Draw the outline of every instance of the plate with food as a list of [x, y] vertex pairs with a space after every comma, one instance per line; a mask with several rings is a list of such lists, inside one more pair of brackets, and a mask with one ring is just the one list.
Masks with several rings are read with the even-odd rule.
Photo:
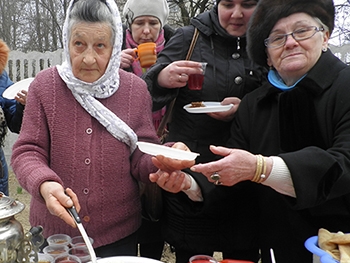
[[163, 145], [155, 144], [147, 142], [138, 142], [136, 143], [141, 152], [142, 151], [147, 154], [154, 155], [152, 156], [162, 155], [169, 158], [180, 160], [194, 160], [199, 154], [194, 152], [186, 151], [180, 149], [168, 147]]
[[233, 106], [233, 104], [223, 105], [219, 102], [193, 102], [189, 104], [188, 104], [183, 107], [187, 112], [192, 113], [207, 113], [222, 112], [230, 110]]
[[29, 91], [28, 90], [30, 83], [35, 79], [31, 77], [32, 78], [27, 78], [15, 83], [7, 88], [3, 93], [2, 96], [5, 98], [10, 99], [14, 99], [18, 92], [19, 92], [23, 90]]

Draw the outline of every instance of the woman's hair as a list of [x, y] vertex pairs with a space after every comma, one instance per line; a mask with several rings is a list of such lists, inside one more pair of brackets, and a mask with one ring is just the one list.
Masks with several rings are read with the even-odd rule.
[[2, 40], [0, 38], [0, 76], [3, 72], [3, 71], [5, 68], [8, 61], [9, 54], [10, 50], [6, 43]]
[[111, 41], [113, 42], [115, 38], [116, 32], [116, 25], [114, 24], [113, 15], [107, 4], [105, 0], [78, 0], [73, 3], [71, 10], [69, 14], [69, 21], [67, 29], [68, 29], [68, 40], [71, 34], [71, 28], [78, 23], [82, 22], [101, 23], [105, 22], [111, 25], [112, 33]]

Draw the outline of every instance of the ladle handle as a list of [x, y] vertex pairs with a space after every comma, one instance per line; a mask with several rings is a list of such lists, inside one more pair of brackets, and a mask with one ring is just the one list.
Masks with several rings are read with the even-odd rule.
[[74, 205], [70, 208], [67, 208], [67, 210], [76, 222], [77, 223], [81, 223], [81, 220], [79, 216], [77, 211], [76, 210], [75, 206]]
[[[67, 210], [69, 213], [73, 218], [76, 222], [77, 224], [82, 222], [81, 221], [81, 220], [79, 216], [77, 211], [76, 210], [75, 206], [73, 205], [72, 207], [68, 208], [67, 209]], [[67, 196], [70, 196], [65, 192], [67, 191], [64, 191]]]

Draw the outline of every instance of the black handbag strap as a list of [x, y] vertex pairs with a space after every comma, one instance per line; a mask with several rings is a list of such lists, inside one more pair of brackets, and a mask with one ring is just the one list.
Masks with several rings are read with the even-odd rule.
[[[166, 112], [161, 121], [159, 126], [157, 130], [157, 133], [158, 137], [162, 136], [165, 130], [166, 126], [169, 121], [171, 117], [172, 111], [175, 104], [176, 98], [176, 97], [168, 104]], [[197, 28], [196, 27], [194, 33], [186, 58], [186, 60], [190, 60], [191, 57], [196, 43], [199, 35], [199, 32]]]
[[196, 43], [199, 35], [199, 32], [197, 28], [195, 28], [194, 35], [193, 35], [191, 43], [186, 57], [186, 60], [190, 60], [191, 57]]

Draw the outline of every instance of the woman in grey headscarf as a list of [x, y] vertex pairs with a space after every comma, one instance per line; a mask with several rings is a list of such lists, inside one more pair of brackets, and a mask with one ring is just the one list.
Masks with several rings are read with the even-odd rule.
[[63, 31], [64, 50], [66, 60], [62, 65], [42, 71], [37, 75], [30, 88], [21, 134], [14, 146], [12, 158], [12, 167], [20, 183], [32, 196], [30, 211], [30, 225], [43, 225], [45, 237], [58, 233], [64, 233], [73, 236], [80, 234], [66, 209], [74, 204], [78, 209], [83, 225], [89, 236], [93, 238], [97, 256], [103, 257], [119, 255], [136, 255], [136, 230], [140, 227], [141, 219], [138, 181], [149, 182], [148, 174], [157, 170], [151, 161], [151, 157], [140, 152], [136, 146], [136, 140], [159, 143], [152, 124], [151, 99], [145, 83], [137, 76], [119, 69], [122, 40], [122, 25], [116, 4], [113, 0], [81, 0], [70, 2]]

